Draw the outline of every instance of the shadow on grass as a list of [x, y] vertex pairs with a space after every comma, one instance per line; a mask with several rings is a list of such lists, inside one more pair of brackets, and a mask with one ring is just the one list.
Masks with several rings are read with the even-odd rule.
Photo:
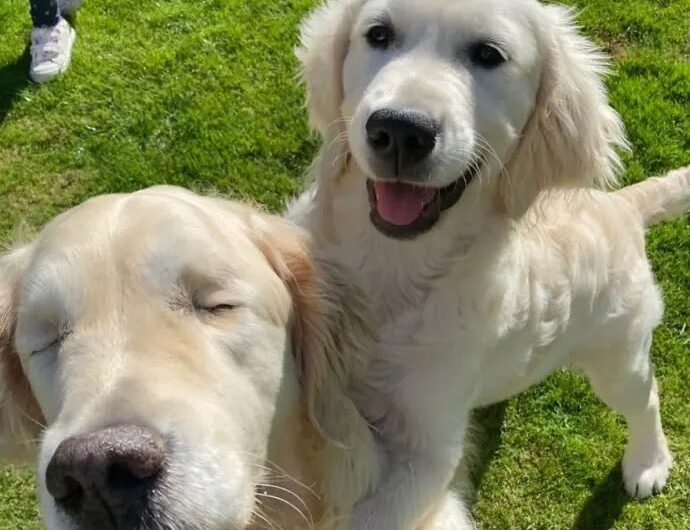
[[507, 408], [507, 403], [501, 403], [492, 406], [474, 411], [472, 418], [469, 439], [470, 452], [462, 462], [457, 471], [454, 480], [454, 487], [461, 491], [467, 500], [473, 505], [476, 494], [493, 458], [496, 454], [501, 444], [501, 431]]
[[0, 68], [0, 102], [0, 125], [4, 122], [11, 109], [25, 87], [30, 84], [29, 73], [30, 64], [31, 60], [30, 55], [30, 45], [27, 44], [22, 55], [13, 62], [1, 67]]
[[[507, 403], [503, 403], [475, 411], [473, 418], [473, 435], [471, 439], [475, 450], [461, 468], [455, 480], [455, 485], [461, 487], [469, 479], [472, 488], [470, 500], [474, 503], [474, 498], [493, 459], [501, 446], [501, 432], [507, 409]], [[623, 481], [620, 462], [618, 462], [601, 482], [597, 482], [590, 497], [579, 511], [572, 530], [609, 530], [613, 528], [620, 517], [625, 506], [630, 500], [623, 488]]]
[[619, 461], [603, 481], [597, 484], [592, 494], [580, 511], [571, 530], [607, 530], [612, 529], [621, 514], [624, 507], [630, 500], [623, 488], [623, 480]]

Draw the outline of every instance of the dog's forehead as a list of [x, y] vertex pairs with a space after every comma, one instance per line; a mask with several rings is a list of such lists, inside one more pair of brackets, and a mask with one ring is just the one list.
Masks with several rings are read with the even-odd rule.
[[440, 29], [459, 36], [466, 32], [471, 36], [485, 34], [490, 35], [498, 31], [505, 31], [506, 26], [517, 25], [527, 22], [539, 5], [533, 0], [370, 0], [363, 6], [362, 15], [364, 19], [390, 18], [394, 24], [423, 31], [433, 31], [438, 33]]
[[178, 247], [190, 244], [206, 244], [227, 238], [236, 245], [248, 244], [245, 219], [231, 208], [219, 208], [216, 201], [181, 191], [177, 195], [155, 190], [127, 195], [103, 196], [90, 200], [62, 215], [46, 227], [39, 237], [40, 245], [47, 251], [64, 250], [69, 248], [90, 246], [97, 248], [107, 244], [112, 245], [128, 243], [135, 249], [138, 242], [159, 242], [162, 247], [167, 242]]
[[205, 269], [212, 273], [242, 273], [261, 253], [248, 235], [245, 219], [231, 208], [220, 208], [216, 201], [189, 194], [180, 196], [159, 192], [148, 192], [129, 195], [104, 197], [89, 201], [58, 218], [41, 233], [29, 272], [31, 284], [44, 287], [56, 284], [67, 285], [93, 281], [94, 277], [102, 278], [99, 284], [106, 283], [106, 276], [141, 277], [175, 281], [190, 266], [197, 270]]

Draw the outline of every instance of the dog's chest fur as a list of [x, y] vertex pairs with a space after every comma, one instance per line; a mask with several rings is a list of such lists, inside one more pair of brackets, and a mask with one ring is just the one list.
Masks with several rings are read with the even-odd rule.
[[[608, 253], [605, 230], [595, 238], [598, 227], [565, 222], [566, 230], [557, 237], [548, 234], [553, 228], [519, 228], [469, 201], [449, 213], [434, 231], [412, 242], [390, 241], [374, 230], [369, 220], [367, 198], [357, 185], [341, 191], [329, 210], [332, 219], [348, 221], [329, 223], [337, 230], [334, 242], [316, 237], [319, 254], [342, 268], [363, 294], [378, 323], [378, 344], [361, 355], [369, 365], [353, 384], [353, 395], [360, 409], [388, 440], [406, 436], [404, 443], [425, 443], [421, 437], [463, 436], [466, 416], [472, 408], [503, 400], [527, 388], [570, 362], [571, 353], [597, 344], [597, 331], [609, 322], [623, 304], [614, 299], [616, 290], [603, 289], [604, 284], [627, 283], [631, 273], [623, 267], [611, 267], [611, 257], [629, 264], [637, 260], [635, 256], [624, 257], [624, 249]], [[296, 214], [311, 229], [325, 224], [318, 212], [303, 209]], [[621, 270], [618, 278], [610, 270]]]
[[[540, 367], [540, 354], [532, 349], [533, 329], [540, 327], [534, 320], [543, 317], [531, 313], [528, 301], [530, 292], [529, 277], [515, 282], [516, 267], [509, 262], [519, 260], [516, 250], [504, 236], [505, 228], [488, 226], [482, 237], [460, 235], [451, 241], [445, 236], [437, 242], [432, 234], [427, 248], [417, 243], [402, 244], [390, 241], [374, 231], [368, 220], [367, 205], [348, 195], [340, 195], [334, 217], [350, 219], [347, 226], [339, 226], [337, 244], [319, 243], [318, 252], [347, 272], [349, 282], [358, 287], [378, 321], [378, 344], [361, 356], [369, 363], [364, 377], [353, 384], [353, 393], [360, 409], [375, 426], [391, 437], [404, 433], [427, 433], [433, 437], [441, 418], [450, 432], [461, 436], [463, 417], [477, 402], [502, 399], [525, 388], [545, 371], [554, 369], [552, 360], [545, 369]], [[458, 425], [448, 426], [450, 416], [458, 418]], [[516, 351], [515, 341], [525, 343], [521, 351]], [[508, 353], [503, 341], [513, 344]], [[442, 410], [445, 402], [454, 410]], [[341, 208], [347, 210], [347, 216], [337, 211]]]
[[[559, 341], [564, 346], [554, 348], [553, 334], [563, 323], [549, 321], [548, 308], [536, 313], [527, 301], [531, 285], [527, 277], [516, 283], [514, 277], [522, 272], [496, 263], [496, 268], [477, 268], [467, 258], [449, 263], [443, 274], [435, 266], [433, 275], [425, 271], [388, 271], [389, 277], [370, 282], [374, 274], [365, 274], [352, 280], [363, 282], [362, 289], [371, 294], [369, 301], [381, 318], [377, 348], [370, 352], [366, 379], [357, 383], [354, 389], [360, 408], [374, 425], [394, 438], [396, 434], [425, 433], [434, 436], [441, 422], [449, 433], [461, 434], [458, 429], [469, 410], [478, 404], [486, 404], [507, 398], [541, 379], [564, 362], [566, 341]], [[449, 430], [448, 418], [458, 417], [458, 425]], [[534, 342], [535, 329], [544, 343], [544, 349]], [[415, 275], [415, 281], [405, 277], [407, 273]], [[426, 276], [426, 285], [418, 281]], [[452, 408], [443, 411], [443, 403]], [[549, 355], [544, 355], [548, 345]]]

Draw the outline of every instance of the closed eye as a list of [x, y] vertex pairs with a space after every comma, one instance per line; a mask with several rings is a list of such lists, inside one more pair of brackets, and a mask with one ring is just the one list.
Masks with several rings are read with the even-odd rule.
[[236, 305], [226, 304], [222, 304], [208, 308], [204, 308], [209, 312], [216, 313], [226, 311], [231, 311], [236, 309], [237, 307]]
[[33, 356], [38, 354], [43, 353], [50, 349], [59, 344], [60, 340], [61, 339], [56, 339], [54, 342], [40, 349], [32, 351], [30, 355]]
[[51, 343], [44, 347], [33, 351], [29, 354], [32, 356], [39, 354], [44, 353], [53, 348], [60, 345], [66, 337], [67, 338], [72, 332], [66, 332], [61, 334], [58, 338]]
[[212, 297], [197, 295], [188, 295], [181, 288], [169, 303], [170, 309], [174, 311], [181, 311], [185, 313], [196, 313], [200, 315], [219, 315], [236, 310], [240, 305], [236, 303], [226, 302], [217, 302], [208, 299], [211, 298], [223, 298], [219, 296]]
[[199, 312], [215, 315], [221, 315], [236, 310], [238, 306], [235, 304], [219, 304], [217, 305], [209, 306], [199, 305], [195, 305], [195, 309]]

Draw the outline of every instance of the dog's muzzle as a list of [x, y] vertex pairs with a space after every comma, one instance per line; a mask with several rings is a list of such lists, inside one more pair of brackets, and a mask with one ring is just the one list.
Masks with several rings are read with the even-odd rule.
[[441, 130], [440, 124], [424, 113], [412, 110], [381, 109], [371, 115], [366, 124], [367, 142], [372, 155], [371, 165], [379, 178], [368, 180], [367, 185], [371, 209], [370, 218], [375, 227], [386, 236], [397, 239], [412, 239], [430, 230], [439, 220], [443, 212], [456, 204], [479, 170], [479, 164], [471, 164], [471, 169], [465, 172], [458, 180], [442, 189], [427, 185], [431, 155], [435, 150]]

